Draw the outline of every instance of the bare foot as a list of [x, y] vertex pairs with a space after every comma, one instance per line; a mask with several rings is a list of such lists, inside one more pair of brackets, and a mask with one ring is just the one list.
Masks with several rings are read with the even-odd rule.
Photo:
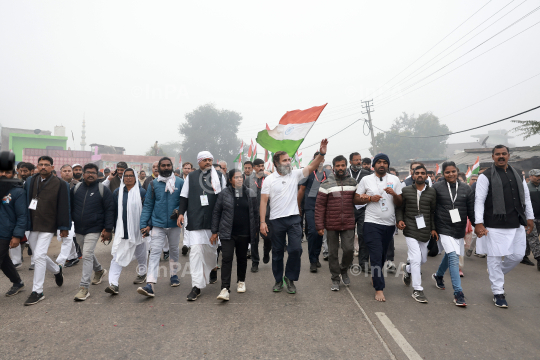
[[380, 302], [384, 302], [386, 301], [385, 297], [383, 293], [383, 291], [376, 291], [375, 298], [376, 300]]

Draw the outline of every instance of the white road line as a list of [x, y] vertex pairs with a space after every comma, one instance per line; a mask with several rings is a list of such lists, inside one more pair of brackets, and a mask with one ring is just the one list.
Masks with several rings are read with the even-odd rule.
[[386, 315], [385, 313], [381, 312], [375, 312], [381, 323], [382, 323], [398, 345], [410, 360], [422, 360], [422, 358], [414, 349], [410, 344], [403, 336], [400, 332]]
[[371, 327], [375, 334], [381, 342], [383, 346], [392, 360], [396, 360], [396, 358], [374, 325], [362, 307], [352, 293], [348, 287], [347, 286], [347, 290], [358, 307]]

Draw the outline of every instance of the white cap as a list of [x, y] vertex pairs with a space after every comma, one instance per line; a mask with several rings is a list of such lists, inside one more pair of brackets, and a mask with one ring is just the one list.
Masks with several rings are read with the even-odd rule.
[[71, 166], [73, 167], [71, 168], [74, 168], [78, 166], [78, 167], [82, 167], [83, 166], [79, 164], [75, 164]]

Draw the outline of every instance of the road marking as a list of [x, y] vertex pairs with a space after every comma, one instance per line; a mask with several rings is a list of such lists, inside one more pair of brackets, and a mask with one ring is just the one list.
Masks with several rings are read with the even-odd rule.
[[380, 321], [385, 327], [386, 329], [395, 341], [405, 354], [410, 360], [422, 360], [422, 358], [414, 349], [386, 315], [385, 313], [381, 312], [375, 312]]
[[347, 290], [358, 307], [367, 321], [370, 325], [375, 334], [381, 342], [383, 346], [392, 360], [396, 360], [396, 358], [376, 328], [373, 324], [369, 317], [352, 293], [348, 287], [347, 286]]

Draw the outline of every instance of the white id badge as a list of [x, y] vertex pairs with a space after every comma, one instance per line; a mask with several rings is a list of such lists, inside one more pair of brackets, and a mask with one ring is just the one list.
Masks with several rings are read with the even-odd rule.
[[417, 227], [419, 229], [425, 228], [426, 227], [424, 218], [422, 214], [415, 216]]
[[201, 195], [200, 198], [201, 202], [201, 206], [208, 206], [209, 204], [207, 195]]
[[383, 212], [388, 211], [387, 200], [387, 199], [383, 197], [383, 199], [382, 197], [380, 201], [381, 211]]
[[452, 222], [454, 223], [459, 222], [461, 222], [460, 214], [458, 209], [451, 209], [453, 210], [449, 210]]
[[28, 208], [31, 210], [36, 210], [38, 201], [37, 199], [32, 199]]

